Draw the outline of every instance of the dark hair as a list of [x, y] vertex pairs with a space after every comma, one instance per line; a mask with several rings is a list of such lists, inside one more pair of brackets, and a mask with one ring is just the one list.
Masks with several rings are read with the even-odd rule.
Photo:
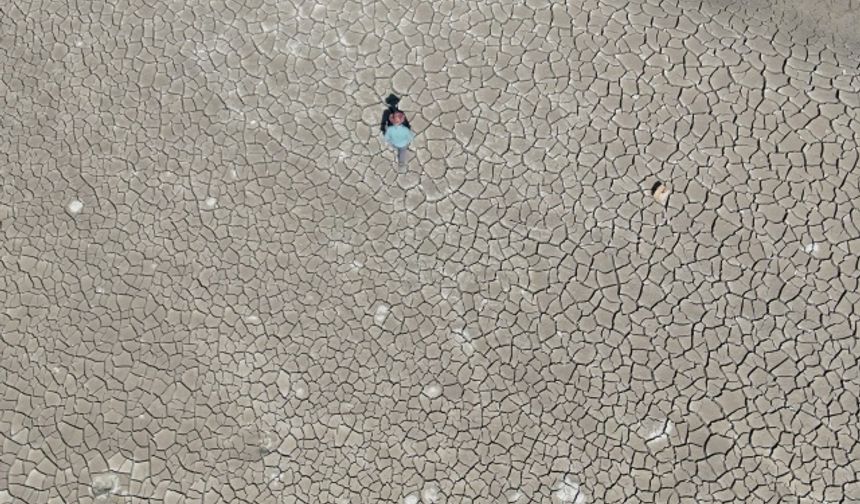
[[652, 197], [663, 184], [661, 181], [656, 181], [652, 186], [651, 191], [651, 192]]
[[385, 99], [385, 103], [390, 107], [394, 108], [395, 107], [399, 104], [400, 98], [393, 94], [391, 94]]

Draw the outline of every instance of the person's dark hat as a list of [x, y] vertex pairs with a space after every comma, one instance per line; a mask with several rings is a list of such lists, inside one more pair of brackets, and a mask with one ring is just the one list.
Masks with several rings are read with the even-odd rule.
[[385, 99], [385, 103], [389, 105], [390, 106], [395, 106], [399, 103], [400, 99], [400, 98], [393, 94], [391, 94]]

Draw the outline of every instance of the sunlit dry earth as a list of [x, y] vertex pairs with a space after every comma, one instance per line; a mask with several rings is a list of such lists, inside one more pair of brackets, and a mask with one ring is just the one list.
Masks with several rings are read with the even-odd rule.
[[[860, 69], [858, 2], [631, 1], [187, 1], [79, 2], [11, 0], [0, 7], [0, 301], [0, 440], [0, 504], [11, 503], [662, 503], [847, 503], [860, 501], [858, 324]], [[397, 93], [417, 135], [407, 173], [399, 173], [378, 131], [384, 96]], [[650, 191], [659, 180], [667, 190], [655, 199]]]

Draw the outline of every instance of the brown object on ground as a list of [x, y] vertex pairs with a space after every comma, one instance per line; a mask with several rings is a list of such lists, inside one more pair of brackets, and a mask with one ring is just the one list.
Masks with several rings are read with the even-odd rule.
[[670, 192], [668, 187], [662, 182], [658, 181], [652, 186], [651, 193], [655, 200], [662, 205], [666, 204], [668, 200]]

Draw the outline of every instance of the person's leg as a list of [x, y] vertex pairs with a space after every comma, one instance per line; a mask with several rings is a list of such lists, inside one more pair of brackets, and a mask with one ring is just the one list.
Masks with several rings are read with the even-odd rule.
[[405, 167], [407, 163], [408, 152], [408, 148], [399, 148], [397, 149], [398, 153], [398, 163], [401, 167]]

